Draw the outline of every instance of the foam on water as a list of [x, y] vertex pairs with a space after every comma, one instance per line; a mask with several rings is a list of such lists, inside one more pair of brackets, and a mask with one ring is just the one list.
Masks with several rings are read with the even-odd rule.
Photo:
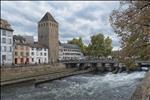
[[[24, 90], [20, 88], [21, 89], [19, 90], [24, 92], [19, 92], [18, 89], [12, 91], [16, 91], [14, 93], [10, 93], [11, 95], [9, 96], [12, 96], [16, 98], [15, 100], [39, 100], [110, 100], [110, 98], [112, 98], [111, 100], [126, 100], [127, 98], [135, 88], [138, 83], [139, 83], [139, 79], [141, 79], [144, 77], [145, 73], [146, 72], [134, 72], [134, 73], [127, 74], [129, 73], [122, 73], [116, 74], [108, 73], [104, 75], [96, 74], [98, 75], [92, 75], [88, 74], [84, 75], [78, 75], [62, 79], [63, 80], [58, 80], [51, 82], [43, 84], [35, 88], [25, 89]], [[6, 95], [2, 96], [4, 99], [5, 100], [9, 100], [8, 97], [9, 93], [3, 93]], [[5, 99], [5, 96], [7, 96], [7, 99]], [[9, 99], [12, 100], [14, 99]]]

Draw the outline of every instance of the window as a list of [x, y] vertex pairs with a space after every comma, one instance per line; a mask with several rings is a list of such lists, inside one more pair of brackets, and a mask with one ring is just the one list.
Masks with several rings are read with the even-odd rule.
[[43, 38], [43, 35], [41, 35], [40, 38]]
[[10, 52], [12, 52], [12, 47], [10, 47]]
[[7, 33], [9, 38], [10, 37], [12, 36], [12, 33], [10, 32]]
[[34, 48], [31, 49], [34, 50]]
[[12, 56], [9, 55], [7, 58], [8, 61], [12, 61]]
[[29, 52], [26, 52], [26, 56], [29, 56]]
[[2, 32], [3, 37], [4, 36], [6, 36], [6, 31], [4, 29]]
[[16, 44], [15, 49], [17, 49], [18, 48]]
[[21, 56], [25, 55], [23, 54], [25, 53], [21, 52]]
[[6, 55], [2, 55], [2, 61], [6, 60]]
[[34, 58], [32, 58], [32, 62], [34, 62]]
[[42, 57], [42, 52], [41, 55]]
[[6, 38], [2, 38], [2, 43], [6, 43]]
[[11, 42], [11, 39], [8, 39], [8, 43], [11, 44], [12, 40]]
[[33, 55], [34, 55], [34, 52], [30, 53]]
[[18, 52], [15, 52], [15, 55], [18, 56]]
[[8, 47], [8, 52], [12, 52], [12, 47]]
[[6, 46], [3, 46], [2, 49], [3, 52], [6, 52]]
[[46, 53], [43, 54], [46, 56]]

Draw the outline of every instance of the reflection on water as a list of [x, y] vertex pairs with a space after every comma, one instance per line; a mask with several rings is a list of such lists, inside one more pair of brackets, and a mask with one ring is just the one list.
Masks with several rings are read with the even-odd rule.
[[79, 75], [66, 78], [60, 80], [56, 80], [52, 82], [42, 84], [35, 87], [29, 86], [14, 87], [2, 89], [2, 93], [1, 94], [2, 100], [127, 100], [129, 96], [131, 96], [132, 93], [137, 85], [144, 76], [145, 74], [145, 72], [135, 72], [130, 74], [124, 73], [114, 74], [110, 73], [102, 75], [103, 74], [95, 74], [97, 75], [89, 74]]

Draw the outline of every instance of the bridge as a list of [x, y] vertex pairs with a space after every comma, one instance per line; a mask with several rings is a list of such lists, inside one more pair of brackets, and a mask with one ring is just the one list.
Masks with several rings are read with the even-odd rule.
[[101, 71], [106, 70], [107, 70], [111, 71], [117, 67], [119, 66], [119, 64], [117, 60], [111, 59], [84, 59], [80, 60], [71, 60], [61, 61], [61, 63], [65, 64], [67, 68], [74, 67], [76, 67], [80, 69], [88, 69], [89, 68], [97, 70], [98, 69], [99, 70], [103, 70]]
[[[101, 71], [106, 70], [110, 71], [121, 68], [124, 68], [123, 64], [119, 63], [118, 60], [114, 59], [84, 59], [80, 60], [69, 60], [61, 61], [61, 63], [65, 64], [67, 68], [74, 67], [76, 67], [80, 69], [86, 69], [91, 68], [96, 70], [100, 70]], [[140, 70], [150, 70], [150, 61], [142, 61], [136, 60], [135, 62]]]
[[135, 61], [135, 62], [140, 69], [141, 70], [150, 70], [150, 61]]

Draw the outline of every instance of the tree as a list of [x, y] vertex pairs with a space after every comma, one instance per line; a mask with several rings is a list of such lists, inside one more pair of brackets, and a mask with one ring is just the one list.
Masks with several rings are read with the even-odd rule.
[[104, 50], [105, 48], [104, 52], [105, 50], [104, 55], [105, 56], [107, 56], [111, 54], [112, 50], [112, 45], [111, 47], [112, 43], [112, 41], [108, 36], [104, 41], [104, 46], [105, 44], [104, 48], [105, 46]]
[[142, 60], [150, 60], [150, 9], [150, 2], [148, 1], [124, 1], [120, 3], [120, 5], [119, 9], [113, 11], [110, 17], [110, 22], [116, 34], [118, 34], [119, 37], [121, 37], [121, 48], [122, 46], [121, 54], [121, 58], [120, 60], [124, 62], [127, 66], [132, 67], [133, 65], [132, 61], [135, 62], [133, 61], [137, 59]]
[[74, 44], [79, 46], [82, 53], [84, 54], [88, 53], [86, 51], [87, 46], [85, 45], [84, 44], [81, 37], [77, 38], [79, 39], [75, 38], [71, 39], [73, 40], [68, 41], [68, 44]]
[[112, 48], [111, 44], [112, 42], [110, 38], [108, 37], [105, 39], [104, 35], [100, 33], [99, 34], [91, 36], [91, 42], [88, 46], [88, 50], [87, 50], [89, 55], [96, 57], [106, 56], [104, 57], [106, 57], [111, 54]]

